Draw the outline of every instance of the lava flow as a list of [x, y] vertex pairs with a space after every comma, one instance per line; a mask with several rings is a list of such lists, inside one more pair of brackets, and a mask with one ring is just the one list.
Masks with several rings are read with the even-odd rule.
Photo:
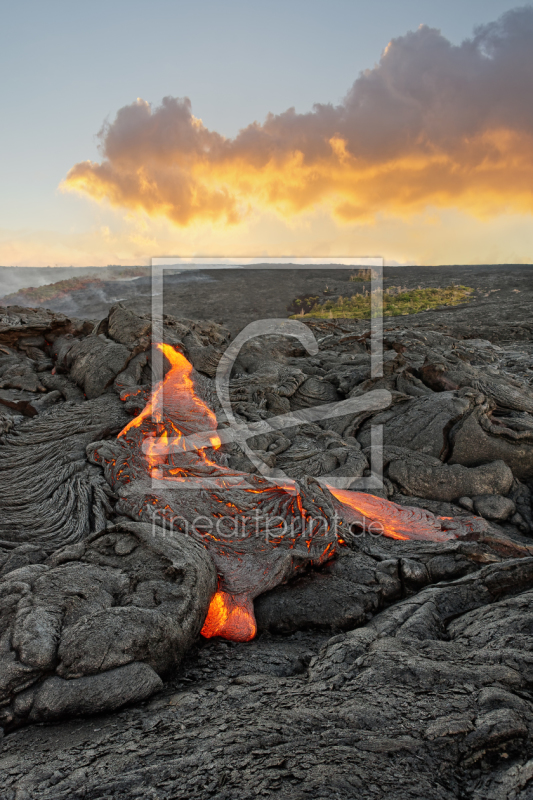
[[338, 489], [328, 486], [329, 490], [338, 502], [339, 513], [342, 513], [345, 519], [371, 535], [377, 536], [381, 535], [398, 540], [417, 540], [444, 541], [455, 537], [454, 533], [447, 530], [446, 518], [437, 517], [430, 512], [416, 507], [404, 507], [378, 497], [364, 493]]
[[[200, 431], [211, 430], [216, 431], [217, 423], [215, 414], [196, 394], [191, 376], [193, 368], [189, 361], [179, 352], [169, 345], [161, 343], [157, 345], [172, 366], [163, 380], [155, 389], [150, 399], [140, 414], [129, 422], [117, 437], [128, 439], [127, 434], [134, 428], [140, 429], [143, 442], [147, 440], [146, 459], [148, 468], [151, 473], [166, 461], [165, 457], [168, 453], [169, 436], [173, 436], [173, 450], [180, 451], [179, 443], [185, 436]], [[218, 465], [208, 459], [203, 448], [198, 448], [195, 455], [207, 465], [217, 467]], [[220, 445], [220, 440], [214, 433], [211, 439], [211, 445], [217, 449]], [[182, 471], [179, 467], [175, 469], [168, 469], [168, 476], [179, 475]]]
[[[91, 460], [103, 466], [107, 479], [119, 497], [116, 510], [136, 520], [145, 520], [164, 528], [169, 523], [171, 535], [192, 534], [208, 551], [214, 562], [219, 578], [218, 590], [212, 598], [202, 630], [204, 637], [218, 636], [238, 641], [251, 640], [257, 631], [252, 599], [309, 568], [318, 566], [335, 557], [339, 546], [343, 546], [354, 525], [372, 534], [401, 539], [422, 539], [437, 541], [454, 537], [460, 526], [421, 509], [401, 507], [372, 495], [322, 486], [312, 479], [303, 483], [297, 494], [266, 478], [229, 469], [221, 450], [215, 414], [198, 394], [200, 385], [206, 397], [211, 397], [212, 385], [195, 371], [187, 359], [170, 345], [157, 344], [171, 366], [164, 380], [156, 387], [141, 413], [124, 428], [114, 443], [104, 442], [96, 445]], [[186, 437], [204, 432], [210, 445], [192, 449], [180, 445]]]
[[253, 602], [249, 597], [232, 595], [222, 591], [217, 591], [211, 601], [209, 608], [201, 633], [205, 638], [211, 638], [216, 636], [235, 641], [249, 641], [254, 638], [257, 630], [253, 607]]

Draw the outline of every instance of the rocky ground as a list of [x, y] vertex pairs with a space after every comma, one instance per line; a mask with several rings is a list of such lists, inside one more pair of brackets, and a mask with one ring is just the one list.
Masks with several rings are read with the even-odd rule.
[[[213, 320], [227, 327], [234, 333], [255, 319], [285, 317], [291, 301], [298, 296], [311, 295], [327, 297], [347, 296], [370, 286], [348, 280], [353, 269], [272, 270], [264, 269], [253, 271], [243, 269], [213, 270], [204, 269], [190, 274], [165, 274], [164, 311], [177, 317]], [[531, 265], [470, 265], [445, 267], [385, 267], [384, 272], [384, 287], [395, 286], [410, 289], [419, 287], [445, 287], [456, 282], [476, 289], [476, 302], [468, 307], [431, 313], [428, 319], [435, 323], [447, 322], [479, 328], [482, 339], [493, 322], [528, 318], [528, 304], [531, 299]], [[89, 319], [102, 319], [116, 301], [123, 303], [137, 313], [151, 312], [151, 280], [148, 276], [125, 281], [113, 279], [109, 270], [102, 272], [102, 283], [93, 290], [89, 287], [60, 298], [48, 304], [52, 310]], [[24, 270], [18, 269], [16, 276], [0, 275], [0, 291], [11, 288], [11, 283], [22, 281]], [[30, 305], [21, 300], [10, 300], [8, 304]]]
[[[448, 519], [462, 534], [444, 541], [398, 541], [355, 533], [336, 559], [262, 595], [254, 601], [259, 635], [248, 644], [197, 638], [198, 620], [213, 589], [212, 565], [194, 542], [169, 549], [151, 538], [147, 527], [117, 514], [114, 496], [98, 465], [87, 460], [86, 448], [97, 439], [111, 441], [134, 411], [117, 396], [150, 380], [149, 323], [134, 302], [118, 305], [100, 325], [16, 309], [0, 312], [1, 475], [0, 576], [2, 718], [6, 733], [0, 754], [0, 781], [5, 798], [225, 798], [455, 798], [525, 800], [533, 796], [532, 697], [533, 573], [533, 341], [531, 268], [473, 268], [450, 277], [416, 268], [402, 270], [401, 285], [445, 285], [454, 279], [477, 290], [470, 305], [384, 321], [384, 377], [370, 377], [368, 323], [325, 321], [309, 325], [320, 345], [316, 356], [275, 337], [243, 350], [232, 379], [232, 403], [241, 420], [247, 421], [359, 397], [379, 389], [392, 393], [386, 410], [353, 414], [250, 440], [257, 457], [293, 477], [329, 480], [348, 475], [368, 477], [374, 463], [369, 421], [383, 425], [384, 482], [376, 494], [402, 508], [415, 507]], [[208, 382], [229, 339], [221, 327], [187, 323], [194, 312], [175, 305], [164, 332]], [[258, 469], [231, 444], [224, 453], [228, 464], [253, 474]], [[150, 622], [135, 622], [135, 644], [122, 645], [132, 606]], [[274, 299], [263, 316], [283, 316]], [[286, 292], [306, 292], [299, 276]], [[31, 498], [17, 488], [32, 480]], [[217, 319], [226, 322], [222, 295]], [[179, 571], [181, 594], [173, 589]]]

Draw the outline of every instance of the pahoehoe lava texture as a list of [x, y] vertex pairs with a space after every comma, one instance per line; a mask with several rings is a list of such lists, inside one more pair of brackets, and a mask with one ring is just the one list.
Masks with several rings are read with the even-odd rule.
[[[373, 491], [375, 503], [389, 502], [446, 533], [440, 541], [403, 541], [364, 533], [359, 515], [333, 559], [310, 559], [305, 569], [282, 573], [283, 585], [265, 582], [254, 602], [259, 636], [247, 644], [199, 637], [210, 602], [227, 569], [228, 552], [197, 537], [151, 523], [145, 511], [150, 482], [142, 475], [132, 482], [107, 480], [122, 458], [130, 467], [140, 452], [116, 434], [145, 407], [153, 381], [160, 381], [148, 317], [118, 303], [100, 323], [83, 321], [39, 309], [0, 308], [0, 721], [6, 732], [0, 757], [2, 796], [12, 800], [122, 797], [171, 798], [354, 798], [403, 797], [527, 800], [533, 785], [531, 666], [533, 598], [533, 452], [532, 331], [528, 316], [502, 314], [483, 330], [469, 323], [469, 314], [438, 312], [385, 322], [383, 378], [370, 378], [368, 324], [363, 321], [308, 321], [319, 345], [314, 356], [291, 338], [272, 335], [243, 346], [229, 384], [233, 414], [244, 425], [386, 389], [392, 395], [389, 407], [262, 432], [248, 439], [254, 462], [233, 442], [209, 451], [211, 475], [248, 475], [251, 486], [266, 485], [257, 463], [304, 482], [310, 502], [332, 514], [336, 502], [327, 489], [328, 481], [369, 476], [377, 461], [369, 429], [372, 422], [383, 424], [383, 489]], [[163, 341], [193, 364], [196, 389], [222, 429], [228, 425], [213, 388], [213, 377], [232, 336], [219, 324], [164, 317]], [[177, 511], [185, 516], [193, 494], [176, 491]], [[197, 510], [210, 508], [198, 495]], [[21, 724], [55, 722], [47, 727]]]
[[51, 552], [61, 546], [79, 541], [93, 531], [105, 527], [107, 513], [111, 511], [109, 499], [110, 489], [99, 471], [87, 462], [85, 447], [96, 438], [118, 433], [128, 419], [117, 397], [108, 394], [93, 400], [78, 404], [67, 402], [56, 405], [50, 412], [31, 419], [22, 419], [19, 424], [3, 436], [0, 448], [0, 479], [2, 487], [0, 502], [0, 546], [14, 547], [23, 543], [34, 543]]

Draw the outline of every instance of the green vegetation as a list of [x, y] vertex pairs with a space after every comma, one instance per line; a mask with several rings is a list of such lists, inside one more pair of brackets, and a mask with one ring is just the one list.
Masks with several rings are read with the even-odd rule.
[[287, 308], [290, 314], [297, 316], [306, 314], [316, 307], [320, 300], [320, 296], [307, 294], [296, 297]]
[[[443, 288], [419, 288], [411, 291], [403, 290], [399, 287], [389, 287], [385, 291], [377, 290], [373, 297], [375, 304], [376, 315], [380, 315], [382, 305], [384, 316], [408, 315], [437, 308], [443, 306], [453, 306], [470, 301], [474, 289], [460, 285], [453, 285]], [[342, 297], [327, 300], [321, 304], [317, 304], [307, 313], [301, 313], [292, 317], [301, 319], [303, 317], [324, 319], [331, 318], [371, 318], [371, 294], [365, 291], [346, 298]]]

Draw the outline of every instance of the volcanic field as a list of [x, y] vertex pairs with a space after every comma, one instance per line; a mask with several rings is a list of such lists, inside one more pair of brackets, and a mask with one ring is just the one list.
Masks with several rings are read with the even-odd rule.
[[[146, 277], [98, 297], [60, 295], [57, 307], [0, 306], [0, 727], [0, 788], [4, 800], [66, 800], [116, 798], [316, 799], [389, 798], [527, 800], [533, 791], [533, 270], [521, 266], [389, 270], [385, 278], [408, 289], [462, 284], [472, 289], [467, 303], [383, 319], [383, 359], [379, 375], [371, 359], [375, 344], [368, 319], [287, 319], [294, 298], [314, 293], [322, 297], [360, 291], [341, 270], [322, 274], [205, 271], [190, 281], [169, 278], [156, 337]], [[266, 331], [253, 325], [261, 319], [270, 320]]]

